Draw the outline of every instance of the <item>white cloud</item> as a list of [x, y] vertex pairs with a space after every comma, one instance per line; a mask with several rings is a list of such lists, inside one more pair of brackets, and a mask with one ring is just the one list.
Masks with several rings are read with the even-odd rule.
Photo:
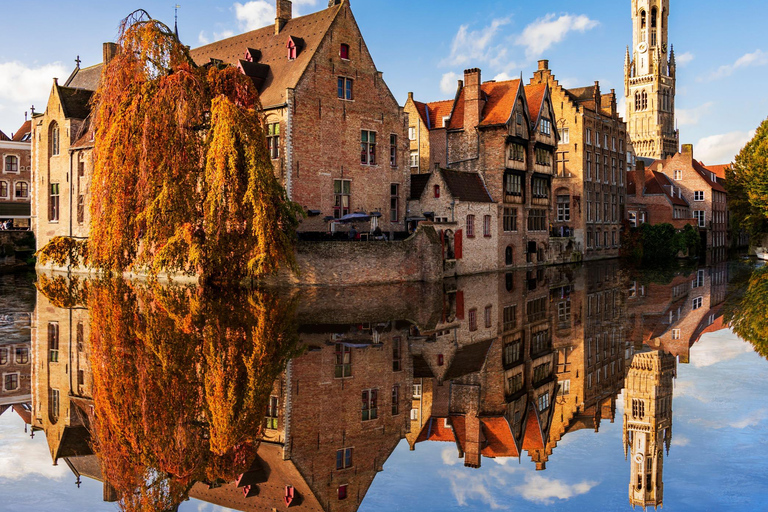
[[446, 448], [441, 452], [441, 457], [444, 464], [448, 466], [455, 466], [458, 462], [458, 455], [456, 449]]
[[207, 45], [211, 42], [208, 38], [205, 32], [206, 31], [201, 31], [198, 36], [198, 42], [203, 45]]
[[706, 137], [699, 140], [695, 146], [695, 158], [707, 164], [714, 165], [728, 163], [733, 161], [735, 157], [748, 142], [754, 137], [756, 132], [754, 130], [749, 132], [744, 132], [738, 131]]
[[440, 84], [440, 88], [442, 93], [447, 95], [451, 94], [455, 94], [457, 87], [457, 80], [461, 77], [456, 73], [452, 72], [448, 72], [443, 75]]
[[768, 54], [759, 49], [752, 53], [748, 53], [736, 60], [733, 64], [723, 65], [713, 72], [706, 78], [700, 78], [699, 81], [712, 81], [730, 76], [737, 70], [742, 68], [768, 65]]
[[474, 473], [460, 470], [451, 470], [451, 472], [443, 475], [449, 478], [452, 492], [459, 506], [466, 507], [470, 500], [475, 501], [479, 500], [493, 510], [509, 508], [497, 502], [498, 493], [490, 489], [489, 486], [494, 483], [489, 481], [483, 474]]
[[32, 66], [16, 61], [0, 63], [0, 128], [4, 131], [14, 131], [21, 126], [24, 120], [24, 114], [34, 104], [39, 112], [45, 108], [55, 77], [57, 77], [62, 85], [71, 72], [61, 63], [53, 63], [36, 66]]
[[53, 466], [50, 453], [44, 435], [40, 432], [34, 440], [25, 434], [23, 422], [15, 413], [8, 411], [0, 421], [0, 444], [3, 448], [0, 452], [0, 480], [21, 481], [33, 476], [41, 476], [48, 479], [61, 480], [65, 478], [69, 472], [66, 465]]
[[690, 52], [686, 52], [675, 56], [676, 64], [681, 67], [684, 67], [692, 61], [694, 60], [695, 56]]
[[275, 6], [273, 2], [269, 2], [265, 0], [255, 0], [242, 4], [237, 1], [234, 5], [235, 15], [242, 29], [249, 31], [258, 29], [268, 25], [273, 24], [276, 16]]
[[673, 437], [671, 444], [673, 446], [682, 447], [690, 445], [690, 441], [691, 440], [686, 437], [678, 435], [679, 436]]
[[599, 25], [597, 21], [591, 19], [585, 15], [578, 15], [564, 14], [558, 17], [553, 12], [527, 26], [522, 33], [516, 40], [516, 44], [526, 47], [526, 57], [531, 60], [540, 56], [553, 45], [562, 41], [569, 32], [579, 32], [583, 33]]
[[733, 428], [740, 429], [744, 429], [750, 427], [756, 426], [763, 422], [764, 420], [768, 418], [768, 409], [761, 409], [751, 413], [745, 417], [738, 421], [728, 424]]
[[477, 65], [482, 62], [497, 61], [505, 56], [507, 52], [506, 48], [501, 45], [493, 44], [500, 29], [511, 22], [511, 17], [494, 19], [489, 26], [476, 31], [469, 31], [469, 25], [461, 25], [452, 43], [450, 56], [441, 63], [445, 66], [462, 66], [466, 64]]
[[492, 79], [495, 81], [508, 81], [514, 79], [514, 77], [510, 76], [507, 72], [503, 72], [498, 74]]
[[[712, 333], [708, 333], [704, 334], [699, 342], [692, 348], [690, 357], [692, 365], [697, 368], [704, 368], [735, 359], [739, 356], [754, 352], [753, 347], [748, 343], [733, 335], [732, 330], [725, 330]], [[717, 164], [726, 163], [732, 161], [732, 160], [701, 160], [706, 163]]]
[[677, 109], [677, 115], [679, 126], [693, 125], [697, 125], [704, 116], [709, 113], [715, 102], [708, 102], [692, 109]]
[[592, 488], [598, 485], [598, 482], [584, 481], [574, 484], [568, 484], [560, 480], [551, 479], [537, 474], [526, 474], [525, 484], [515, 487], [515, 489], [526, 500], [547, 505], [552, 504], [556, 499], [563, 500], [567, 500], [579, 495], [587, 494]]
[[619, 99], [617, 105], [617, 110], [620, 116], [625, 117], [627, 112], [626, 107], [627, 98], [626, 97], [622, 95]]

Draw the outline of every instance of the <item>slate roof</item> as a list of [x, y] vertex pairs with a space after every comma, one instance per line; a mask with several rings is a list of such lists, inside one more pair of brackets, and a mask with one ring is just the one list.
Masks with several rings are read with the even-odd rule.
[[99, 63], [99, 64], [85, 68], [76, 68], [65, 83], [64, 86], [79, 89], [94, 91], [98, 88], [100, 81], [103, 67], [103, 63]]
[[60, 86], [58, 87], [64, 113], [66, 118], [85, 119], [90, 115], [90, 100], [93, 94], [93, 91], [82, 89], [78, 89]]
[[31, 135], [31, 120], [27, 120], [13, 135], [13, 142], [29, 142]]
[[[191, 55], [197, 65], [205, 65], [212, 59], [217, 59], [229, 64], [238, 65], [241, 60], [245, 60], [247, 51], [251, 48], [259, 50], [260, 56], [258, 63], [269, 66], [269, 71], [260, 88], [261, 102], [264, 107], [283, 104], [286, 100], [286, 89], [295, 88], [339, 12], [344, 8], [343, 2], [331, 7], [305, 16], [294, 18], [288, 21], [277, 36], [274, 25], [268, 26], [191, 50]], [[296, 59], [292, 61], [288, 59], [287, 44], [290, 38], [303, 40], [304, 46], [299, 52]]]
[[446, 374], [444, 380], [449, 380], [458, 378], [471, 373], [479, 372], [482, 368], [486, 359], [488, 351], [493, 340], [489, 339], [460, 348], [457, 352], [454, 358], [451, 366]]
[[474, 172], [463, 172], [444, 169], [439, 170], [452, 196], [456, 199], [467, 202], [492, 203], [493, 201], [479, 174]]
[[412, 174], [411, 179], [410, 200], [419, 200], [432, 174]]

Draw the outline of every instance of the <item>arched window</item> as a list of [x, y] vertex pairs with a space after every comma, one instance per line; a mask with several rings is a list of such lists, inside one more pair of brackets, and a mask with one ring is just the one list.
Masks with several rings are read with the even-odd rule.
[[636, 91], [634, 96], [635, 104], [635, 111], [639, 111], [641, 106], [640, 100], [640, 96], [639, 92]]
[[640, 14], [641, 22], [641, 29], [645, 29], [647, 25], [646, 12], [645, 10], [642, 10]]
[[651, 28], [657, 28], [657, 25], [658, 9], [655, 7], [652, 8], [651, 21]]
[[29, 187], [28, 183], [24, 182], [16, 182], [15, 187], [15, 198], [29, 198]]
[[508, 292], [512, 292], [514, 288], [514, 274], [508, 272], [505, 276], [505, 287]]
[[648, 98], [647, 93], [648, 92], [644, 91], [641, 94], [641, 110], [646, 110], [648, 107]]
[[50, 124], [49, 130], [49, 141], [50, 149], [49, 156], [55, 156], [59, 155], [60, 147], [60, 133], [58, 125], [55, 121]]
[[14, 155], [7, 155], [5, 159], [5, 173], [18, 173], [18, 157]]
[[0, 198], [8, 198], [9, 194], [9, 183], [6, 181], [0, 181]]
[[508, 266], [513, 265], [514, 261], [513, 254], [513, 248], [510, 246], [508, 246], [505, 251], [505, 264]]

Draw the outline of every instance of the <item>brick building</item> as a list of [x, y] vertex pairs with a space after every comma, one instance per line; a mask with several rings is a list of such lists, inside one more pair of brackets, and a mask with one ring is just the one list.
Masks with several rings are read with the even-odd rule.
[[493, 201], [487, 190], [480, 174], [475, 172], [463, 172], [444, 169], [437, 169], [429, 174], [411, 174], [411, 193], [408, 205], [408, 219], [428, 218], [439, 232], [443, 247], [444, 275], [464, 275], [492, 271], [497, 268], [498, 238], [498, 207]]
[[[408, 109], [418, 113], [409, 120], [411, 133], [422, 133], [426, 129], [430, 129], [429, 148], [419, 144], [418, 164], [421, 171], [426, 162], [459, 171], [479, 173], [498, 209], [497, 268], [521, 267], [555, 262], [549, 239], [549, 229], [552, 217], [552, 184], [558, 135], [549, 86], [545, 84], [524, 86], [521, 80], [482, 82], [480, 69], [465, 70], [448, 115], [448, 105], [443, 102], [423, 104], [414, 101], [409, 94]], [[423, 154], [428, 149], [430, 153], [429, 159]]]
[[446, 132], [455, 100], [448, 100], [426, 103], [414, 101], [413, 93], [409, 92], [404, 108], [409, 117], [409, 123], [408, 136], [410, 144], [409, 166], [411, 174], [430, 173], [435, 164], [445, 168], [447, 160]]
[[681, 230], [685, 225], [696, 225], [689, 203], [683, 198], [681, 189], [675, 185], [666, 175], [644, 167], [643, 162], [638, 162], [638, 169], [627, 173], [627, 204], [626, 217], [631, 227], [637, 227], [645, 223], [653, 225], [664, 223], [669, 223]]
[[552, 188], [553, 192], [552, 228], [550, 244], [558, 249], [561, 260], [565, 262], [582, 257], [585, 261], [618, 257], [621, 240], [621, 227], [624, 215], [626, 188], [624, 172], [627, 160], [633, 157], [627, 143], [627, 127], [617, 111], [617, 99], [614, 89], [607, 94], [602, 94], [598, 81], [593, 86], [571, 89], [564, 88], [550, 71], [548, 60], [541, 60], [530, 84], [547, 84], [551, 92], [555, 124], [560, 135]]
[[236, 66], [257, 85], [267, 127], [267, 136], [275, 170], [290, 199], [304, 207], [309, 217], [301, 224], [300, 231], [326, 231], [330, 220], [355, 212], [380, 213], [379, 225], [383, 231], [405, 231], [404, 210], [410, 184], [408, 163], [407, 118], [376, 68], [352, 12], [349, 0], [331, 0], [327, 9], [305, 16], [293, 18], [291, 0], [277, 0], [277, 18], [274, 26], [269, 26], [192, 50], [191, 54], [197, 64], [202, 65], [217, 60]]
[[728, 220], [727, 193], [724, 187], [719, 183], [716, 173], [708, 169], [700, 162], [694, 159], [693, 145], [683, 145], [682, 152], [652, 164], [651, 170], [664, 174], [682, 197], [690, 206], [694, 218], [701, 234], [703, 247], [707, 249], [726, 249], [728, 240]]
[[0, 221], [12, 220], [15, 228], [29, 229], [31, 213], [30, 209], [32, 180], [31, 175], [31, 122], [27, 119], [20, 128], [9, 137], [0, 131], [0, 168], [2, 172], [0, 176]]

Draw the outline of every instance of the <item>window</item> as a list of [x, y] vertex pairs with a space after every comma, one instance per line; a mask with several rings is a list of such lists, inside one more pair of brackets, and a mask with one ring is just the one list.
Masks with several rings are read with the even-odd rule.
[[59, 194], [60, 190], [59, 183], [50, 183], [49, 206], [49, 222], [58, 222], [59, 218]]
[[417, 421], [419, 416], [419, 410], [417, 409], [411, 409], [410, 413], [410, 417], [411, 421]]
[[522, 114], [518, 112], [516, 116], [516, 122], [518, 125], [522, 125], [523, 121], [523, 116]]
[[77, 223], [81, 226], [84, 222], [85, 206], [85, 200], [84, 195], [80, 194], [79, 193], [77, 203]]
[[569, 144], [569, 129], [567, 128], [562, 128], [560, 132], [561, 137], [560, 142], [560, 144]]
[[558, 396], [566, 396], [570, 394], [570, 380], [565, 380], [560, 382], [560, 387], [558, 392]]
[[414, 127], [409, 127], [409, 140], [416, 140], [416, 128]]
[[392, 415], [395, 416], [399, 414], [399, 386], [395, 385], [392, 389]]
[[507, 385], [508, 383], [508, 394], [512, 395], [520, 391], [523, 387], [523, 375], [519, 373], [508, 378]]
[[540, 209], [532, 209], [529, 211], [528, 224], [528, 231], [546, 231], [547, 228], [546, 223], [546, 210]]
[[645, 405], [644, 400], [636, 399], [632, 399], [632, 415], [633, 419], [641, 419], [645, 417]]
[[591, 153], [587, 152], [586, 155], [586, 168], [587, 180], [591, 180], [592, 178], [592, 157]]
[[517, 223], [517, 208], [504, 208], [503, 215], [503, 230], [506, 232], [515, 232], [518, 230]]
[[551, 135], [551, 121], [547, 119], [542, 119], [540, 122], [540, 133], [544, 135]]
[[435, 198], [440, 198], [440, 186], [438, 185], [434, 185], [433, 190], [434, 199]]
[[504, 337], [503, 362], [506, 367], [517, 363], [521, 360], [523, 343], [522, 333], [518, 333], [517, 335]]
[[393, 337], [392, 341], [393, 351], [393, 372], [398, 372], [402, 370], [402, 358], [401, 341], [401, 337]]
[[551, 166], [551, 153], [547, 150], [543, 148], [536, 148], [535, 152], [536, 162], [537, 165]]
[[470, 309], [468, 313], [468, 317], [469, 331], [476, 331], [477, 329], [477, 310], [473, 308], [474, 309]]
[[335, 378], [342, 378], [351, 377], [351, 348], [338, 342], [335, 346]]
[[598, 131], [596, 132], [595, 143], [598, 148], [602, 147], [601, 146], [601, 143], [600, 132]]
[[531, 346], [531, 350], [532, 354], [541, 354], [549, 349], [551, 345], [550, 343], [551, 337], [550, 339], [549, 329], [547, 329], [533, 333], [532, 332]]
[[15, 187], [15, 198], [27, 198], [29, 195], [29, 187], [28, 183], [24, 182], [16, 182]]
[[275, 430], [279, 427], [278, 421], [279, 411], [278, 407], [279, 403], [277, 396], [271, 396], [269, 402], [265, 418], [266, 422], [266, 428]]
[[535, 176], [532, 180], [532, 194], [534, 198], [541, 198], [545, 199], [549, 197], [549, 183], [547, 179], [543, 178], [535, 178]]
[[6, 374], [4, 377], [4, 391], [13, 391], [17, 389], [19, 384], [18, 382], [19, 374], [16, 373], [12, 374]]
[[485, 328], [491, 328], [492, 326], [492, 305], [491, 307], [490, 305], [485, 307], [484, 314]]
[[390, 163], [391, 167], [397, 167], [397, 135], [391, 133], [390, 138]]
[[491, 229], [491, 216], [489, 215], [485, 215], [483, 221], [483, 231], [484, 237], [490, 237], [492, 236]]
[[525, 162], [525, 149], [523, 145], [519, 144], [511, 144], [509, 150], [509, 159], [514, 161]]
[[608, 141], [609, 136], [606, 132], [604, 135], [604, 146], [607, 150], [609, 146]]
[[335, 198], [334, 207], [334, 218], [338, 219], [350, 213], [350, 199], [351, 181], [347, 180], [334, 180], [334, 194]]
[[19, 348], [21, 347], [15, 349], [15, 360], [16, 364], [21, 365], [26, 365], [29, 361], [29, 349], [25, 348]]
[[278, 159], [280, 155], [279, 154], [280, 125], [279, 123], [268, 123], [267, 126], [267, 142], [269, 154], [272, 159]]
[[694, 194], [694, 201], [704, 201], [704, 191], [695, 191]]
[[372, 389], [362, 391], [362, 421], [367, 421], [377, 419], [377, 390]]
[[[509, 266], [514, 264], [514, 254], [513, 247], [511, 246], [507, 246], [505, 250], [505, 263], [508, 267]], [[511, 274], [507, 274], [507, 278], [509, 281]]]
[[549, 407], [549, 394], [548, 392], [544, 394], [539, 396], [537, 403], [538, 407], [538, 411], [541, 412], [545, 410]]
[[587, 145], [591, 145], [592, 144], [591, 139], [591, 129], [587, 128], [586, 133], [586, 141], [585, 141]]
[[516, 328], [517, 324], [516, 305], [504, 307], [503, 312], [503, 330], [508, 331]]
[[679, 329], [673, 329], [672, 332], [672, 339], [675, 340], [679, 340], [681, 337], [681, 330]]
[[704, 286], [706, 273], [705, 270], [701, 269], [702, 270], [698, 270], [695, 281], [692, 282], [692, 288], [699, 288]]
[[703, 297], [700, 297], [693, 299], [692, 305], [692, 309], [695, 310], [700, 309], [703, 305]]
[[8, 198], [9, 194], [9, 186], [8, 182], [4, 181], [0, 181], [0, 197], [3, 198]]
[[59, 155], [60, 149], [60, 138], [58, 123], [54, 122], [50, 125], [49, 132], [50, 156], [55, 156]]
[[353, 80], [349, 78], [343, 77], [338, 77], [338, 83], [337, 92], [338, 98], [348, 100], [353, 100]]
[[616, 152], [616, 137], [612, 137], [612, 151]]
[[343, 500], [347, 498], [347, 490], [348, 486], [349, 485], [345, 484], [344, 485], [340, 485], [337, 490], [338, 500]]
[[53, 363], [57, 363], [59, 359], [59, 326], [57, 322], [52, 322], [48, 324], [48, 338], [49, 358], [49, 362]]
[[336, 469], [339, 470], [346, 469], [352, 467], [352, 456], [353, 448], [345, 448], [343, 449], [337, 450], [336, 465]]
[[696, 219], [699, 227], [702, 228], [706, 227], [706, 212], [704, 211], [694, 211], [693, 214], [694, 219]]
[[631, 212], [628, 212], [628, 219], [632, 227], [637, 227], [637, 213], [633, 211], [629, 211]]
[[415, 399], [421, 398], [422, 392], [422, 385], [420, 384], [413, 384], [412, 389], [412, 397]]
[[339, 54], [341, 59], [349, 60], [350, 56], [350, 51], [349, 53], [350, 48], [348, 44], [341, 44], [340, 47], [340, 52]]
[[417, 151], [411, 151], [410, 154], [410, 167], [414, 168], [418, 168], [419, 166], [419, 156]]
[[522, 176], [518, 174], [509, 173], [505, 173], [505, 178], [504, 182], [505, 188], [505, 194], [512, 196], [523, 196], [523, 187]]
[[18, 173], [18, 157], [12, 155], [8, 155], [5, 159], [5, 173]]
[[555, 172], [558, 176], [565, 177], [569, 177], [572, 175], [567, 170], [567, 165], [569, 161], [568, 156], [570, 152], [565, 151], [561, 152], [556, 152], [556, 167]]
[[0, 348], [0, 365], [7, 365], [9, 362], [9, 349], [7, 348]]
[[467, 238], [471, 238], [475, 236], [474, 229], [474, 224], [475, 216], [473, 215], [467, 215], [466, 220], [466, 226]]
[[674, 179], [678, 181], [681, 180], [682, 180], [683, 174], [684, 173], [680, 170], [675, 170], [674, 173]]
[[546, 296], [541, 298], [532, 300], [526, 303], [526, 312], [528, 323], [532, 323], [540, 321], [546, 318], [547, 302]]
[[376, 165], [376, 131], [361, 130], [361, 164], [366, 165]]
[[557, 195], [557, 222], [570, 222], [570, 195]]
[[399, 184], [390, 184], [390, 222], [399, 222]]

